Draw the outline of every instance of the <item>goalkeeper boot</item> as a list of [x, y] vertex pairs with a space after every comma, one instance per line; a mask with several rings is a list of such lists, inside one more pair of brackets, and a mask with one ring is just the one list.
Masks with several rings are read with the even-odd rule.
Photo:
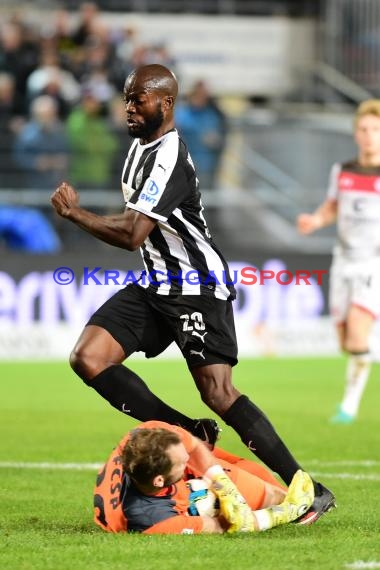
[[298, 470], [291, 481], [287, 494], [284, 500], [280, 505], [271, 507], [268, 509], [271, 513], [272, 522], [272, 526], [288, 523], [293, 521], [304, 515], [310, 508], [314, 500], [314, 486], [311, 477], [305, 472], [301, 470]]
[[254, 517], [250, 508], [243, 497], [239, 492], [234, 483], [224, 474], [218, 474], [211, 482], [211, 489], [219, 500], [220, 509], [220, 513], [230, 525], [227, 532], [246, 532], [254, 530]]
[[318, 520], [322, 515], [330, 511], [334, 508], [336, 508], [336, 502], [334, 494], [320, 483], [316, 482], [315, 485], [315, 497], [313, 502], [311, 506], [306, 513], [297, 520], [296, 519], [296, 524], [304, 525], [308, 525], [312, 524]]
[[213, 449], [217, 440], [219, 439], [220, 433], [222, 431], [218, 424], [214, 419], [210, 419], [202, 418], [203, 419], [195, 420], [196, 424], [192, 431], [192, 434], [208, 444], [211, 449]]

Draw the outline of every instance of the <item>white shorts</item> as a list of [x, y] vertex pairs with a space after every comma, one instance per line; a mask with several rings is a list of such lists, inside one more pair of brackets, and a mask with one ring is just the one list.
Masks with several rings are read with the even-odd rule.
[[345, 322], [349, 307], [353, 305], [359, 306], [371, 314], [376, 318], [380, 315], [380, 257], [368, 259], [364, 261], [348, 260], [340, 257], [334, 259], [330, 272], [330, 279], [329, 302], [331, 315], [335, 323], [338, 324]]

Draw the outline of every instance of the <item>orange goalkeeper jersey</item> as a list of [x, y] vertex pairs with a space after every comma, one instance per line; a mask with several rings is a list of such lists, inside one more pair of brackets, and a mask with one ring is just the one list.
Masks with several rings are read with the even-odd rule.
[[[189, 461], [183, 479], [171, 486], [161, 490], [159, 494], [152, 496], [143, 495], [134, 486], [122, 468], [121, 461], [122, 450], [130, 436], [129, 432], [112, 452], [105, 465], [98, 474], [94, 494], [95, 523], [108, 532], [142, 532], [148, 534], [187, 534], [200, 533], [203, 528], [202, 518], [198, 516], [189, 516], [188, 512], [190, 491], [185, 481], [204, 475]], [[214, 452], [216, 463], [220, 464], [239, 490], [253, 510], [261, 508], [265, 493], [265, 481], [282, 487], [268, 470], [252, 461], [240, 458], [219, 448], [215, 448]], [[139, 425], [136, 429], [145, 429], [162, 428], [178, 433], [189, 455], [194, 450], [196, 440], [190, 433], [180, 427], [157, 421], [149, 421]]]
[[[200, 533], [204, 525], [200, 516], [188, 516], [187, 511], [189, 504], [189, 490], [184, 479], [169, 487], [162, 489], [159, 494], [152, 496], [144, 495], [137, 490], [131, 482], [127, 474], [122, 470], [121, 457], [122, 450], [130, 436], [129, 432], [113, 451], [102, 470], [98, 473], [94, 495], [95, 522], [105, 530], [111, 532], [135, 531], [149, 534], [156, 533], [165, 534]], [[194, 449], [195, 439], [191, 434], [179, 427], [157, 421], [149, 421], [139, 425], [136, 429], [143, 429], [162, 428], [178, 433], [188, 453]]]

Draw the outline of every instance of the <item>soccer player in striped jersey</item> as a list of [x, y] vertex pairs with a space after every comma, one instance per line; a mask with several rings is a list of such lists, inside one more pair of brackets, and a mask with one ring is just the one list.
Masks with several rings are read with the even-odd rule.
[[333, 259], [330, 278], [330, 310], [336, 326], [341, 349], [349, 355], [348, 360], [344, 395], [336, 415], [331, 418], [332, 423], [352, 423], [357, 416], [361, 399], [371, 370], [371, 357], [369, 349], [369, 341], [374, 322], [380, 313], [380, 113], [380, 100], [366, 100], [358, 107], [355, 118], [354, 134], [358, 149], [358, 155], [356, 159], [343, 164], [336, 164], [332, 167], [327, 197], [323, 204], [312, 214], [301, 214], [298, 218], [298, 229], [303, 234], [307, 234], [337, 221], [338, 241], [333, 253]]
[[[164, 66], [153, 64], [137, 68], [127, 78], [123, 89], [129, 134], [136, 139], [130, 149], [122, 172], [122, 186], [126, 207], [123, 213], [110, 216], [99, 216], [80, 207], [78, 194], [68, 183], [61, 184], [51, 197], [57, 213], [104, 242], [129, 250], [141, 249], [146, 272], [138, 283], [133, 283], [117, 293], [95, 312], [84, 329], [71, 355], [71, 366], [80, 377], [119, 410], [141, 421], [154, 419], [181, 426], [197, 436], [208, 424], [191, 419], [169, 406], [150, 391], [144, 381], [122, 364], [133, 352], [142, 351], [148, 358], [158, 355], [174, 341], [180, 348], [203, 401], [229, 425], [233, 427], [247, 446], [288, 485], [300, 467], [265, 415], [247, 396], [240, 393], [232, 384], [232, 368], [237, 362], [237, 346], [232, 306], [235, 292], [225, 259], [211, 238], [205, 219], [194, 166], [185, 144], [179, 136], [174, 123], [174, 106], [178, 90], [177, 80], [171, 71]], [[304, 520], [311, 523], [334, 505], [334, 495], [315, 481], [315, 502]]]

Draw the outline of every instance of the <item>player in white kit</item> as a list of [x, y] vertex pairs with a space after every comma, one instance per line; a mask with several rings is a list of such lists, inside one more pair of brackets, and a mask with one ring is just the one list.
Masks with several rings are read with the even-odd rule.
[[350, 423], [355, 420], [371, 368], [371, 358], [369, 350], [369, 339], [375, 319], [380, 315], [380, 100], [372, 99], [363, 102], [357, 109], [354, 125], [354, 136], [359, 151], [356, 159], [346, 163], [333, 165], [331, 172], [329, 188], [326, 199], [313, 214], [301, 213], [297, 220], [297, 226], [300, 233], [309, 234], [336, 221], [338, 238], [333, 254], [330, 279], [330, 310], [336, 325], [341, 349], [349, 355], [343, 399], [336, 414], [330, 419], [334, 423]]

